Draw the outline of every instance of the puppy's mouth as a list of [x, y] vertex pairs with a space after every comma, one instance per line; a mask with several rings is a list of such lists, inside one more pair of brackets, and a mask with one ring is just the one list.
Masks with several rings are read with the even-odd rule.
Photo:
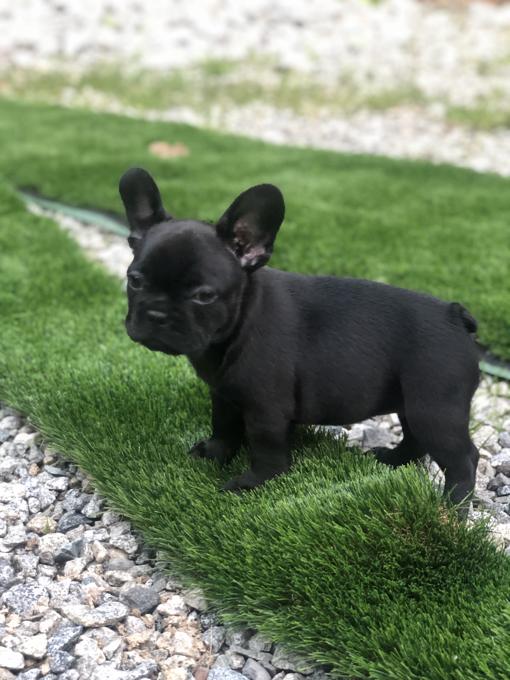
[[169, 346], [165, 343], [160, 341], [157, 339], [152, 338], [147, 340], [142, 340], [136, 341], [140, 344], [152, 351], [157, 351], [176, 356], [184, 353]]
[[197, 344], [191, 344], [179, 343], [179, 345], [175, 345], [159, 338], [154, 336], [149, 337], [141, 334], [130, 328], [130, 324], [126, 322], [126, 331], [131, 340], [143, 346], [151, 351], [160, 352], [173, 356], [196, 354], [201, 352], [205, 348], [201, 347], [198, 347]]

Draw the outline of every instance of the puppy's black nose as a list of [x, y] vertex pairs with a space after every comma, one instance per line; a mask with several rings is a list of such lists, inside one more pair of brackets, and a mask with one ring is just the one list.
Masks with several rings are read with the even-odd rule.
[[149, 319], [157, 324], [162, 325], [166, 323], [167, 318], [167, 314], [164, 312], [156, 310], [147, 310], [147, 316]]

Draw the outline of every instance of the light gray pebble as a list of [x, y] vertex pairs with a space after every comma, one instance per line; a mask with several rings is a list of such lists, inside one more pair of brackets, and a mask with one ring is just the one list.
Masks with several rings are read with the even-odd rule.
[[109, 540], [109, 534], [107, 528], [99, 528], [93, 527], [95, 528], [88, 529], [83, 533], [84, 538], [88, 541], [100, 541], [105, 542]]
[[509, 448], [510, 450], [510, 432], [505, 431], [500, 433], [498, 440], [502, 448]]
[[198, 588], [194, 588], [192, 589], [188, 589], [183, 591], [182, 595], [186, 604], [190, 607], [199, 611], [200, 612], [205, 612], [208, 608], [208, 604], [206, 600], [202, 590]]
[[200, 616], [198, 612], [194, 610], [193, 610], [188, 614], [187, 619], [187, 621], [191, 623], [198, 623], [200, 620]]
[[43, 462], [44, 455], [38, 446], [31, 446], [29, 450], [28, 457], [28, 462], [33, 463], [39, 463]]
[[257, 633], [249, 639], [248, 646], [250, 650], [265, 652], [270, 652], [272, 647], [272, 642], [260, 633]]
[[219, 667], [213, 667], [209, 672], [207, 680], [242, 680], [245, 678], [242, 674], [235, 671], [229, 668]]
[[16, 415], [8, 415], [3, 418], [0, 422], [0, 430], [6, 430], [10, 432], [17, 430], [21, 427], [22, 422], [20, 417]]
[[79, 672], [75, 669], [71, 669], [59, 675], [58, 680], [79, 680]]
[[510, 449], [506, 449], [500, 453], [494, 456], [491, 461], [492, 466], [495, 468], [497, 473], [501, 473], [507, 476], [510, 476]]
[[0, 482], [0, 501], [4, 503], [8, 503], [26, 497], [27, 493], [26, 487], [22, 484], [17, 482]]
[[247, 677], [251, 680], [270, 680], [271, 677], [268, 671], [257, 661], [251, 658], [249, 658], [243, 667], [242, 671], [243, 675]]
[[130, 526], [129, 522], [125, 521], [120, 521], [110, 525], [109, 529], [111, 537], [116, 537], [124, 535], [130, 533]]
[[489, 481], [486, 488], [490, 491], [497, 491], [501, 487], [510, 484], [510, 478], [505, 475], [501, 473], [499, 473]]
[[278, 669], [292, 671], [308, 675], [312, 673], [314, 669], [310, 664], [299, 656], [290, 652], [281, 644], [276, 644], [272, 660], [272, 664]]
[[69, 485], [69, 480], [66, 476], [53, 477], [49, 476], [49, 478], [46, 482], [46, 487], [51, 490], [59, 492], [66, 491]]
[[6, 668], [10, 670], [20, 670], [24, 668], [24, 659], [21, 653], [9, 648], [0, 645], [0, 668]]
[[68, 539], [62, 532], [53, 532], [41, 536], [39, 543], [39, 556], [41, 563], [51, 565], [55, 563], [56, 559], [56, 555], [58, 555], [64, 547], [68, 545]]
[[64, 469], [53, 465], [48, 464], [43, 467], [44, 471], [53, 476], [67, 476], [68, 472]]
[[125, 534], [114, 537], [110, 537], [110, 546], [111, 545], [120, 549], [124, 551], [129, 555], [133, 555], [138, 549], [138, 541], [133, 535], [129, 534]]
[[227, 649], [225, 655], [228, 661], [229, 666], [234, 670], [241, 670], [245, 663], [245, 657], [238, 653]]
[[106, 510], [101, 517], [101, 521], [104, 526], [110, 526], [119, 522], [121, 517], [115, 512], [110, 510]]
[[104, 500], [98, 494], [93, 494], [91, 498], [83, 508], [82, 510], [82, 514], [89, 518], [94, 519], [98, 518], [102, 512], [102, 507]]
[[390, 432], [379, 427], [373, 427], [369, 426], [363, 428], [362, 443], [363, 448], [370, 449], [376, 447], [386, 447], [390, 445], [392, 441], [392, 437]]
[[215, 612], [206, 612], [200, 616], [200, 624], [204, 630], [209, 628], [212, 626], [219, 625], [218, 617]]
[[[28, 519], [29, 511], [27, 502], [22, 498], [17, 498], [9, 501], [2, 506], [0, 506], [0, 511], [3, 515], [3, 519], [9, 524], [21, 522], [26, 523]], [[9, 526], [7, 526], [7, 531], [9, 531]]]
[[129, 570], [135, 566], [135, 564], [133, 561], [126, 558], [114, 558], [107, 561], [105, 565], [105, 571], [125, 571]]
[[230, 651], [237, 653], [246, 657], [252, 658], [256, 660], [263, 665], [266, 669], [272, 673], [276, 670], [272, 662], [272, 655], [268, 652], [255, 651], [246, 647], [242, 647], [235, 645], [230, 645]]
[[510, 495], [510, 484], [506, 484], [497, 488], [496, 492], [497, 496], [502, 497], [506, 497]]
[[14, 555], [13, 560], [13, 564], [16, 568], [17, 571], [21, 573], [24, 577], [36, 577], [38, 572], [37, 568], [38, 566], [39, 560], [38, 556], [32, 553], [22, 553], [18, 555]]
[[81, 492], [77, 488], [72, 488], [66, 493], [65, 497], [62, 502], [63, 509], [66, 511], [72, 511], [76, 512], [81, 510], [84, 506], [90, 500], [90, 496]]
[[14, 457], [6, 456], [0, 462], [0, 477], [6, 478], [14, 472], [19, 465], [19, 459]]
[[43, 659], [46, 655], [48, 642], [46, 634], [39, 633], [41, 634], [36, 634], [21, 640], [17, 650], [25, 656], [37, 659]]
[[36, 613], [41, 603], [47, 603], [48, 599], [48, 592], [46, 588], [34, 582], [26, 582], [12, 587], [2, 595], [2, 600], [12, 611], [21, 616], [26, 618]]
[[51, 506], [55, 502], [57, 497], [56, 493], [48, 488], [44, 487], [39, 487], [32, 491], [31, 495], [35, 496], [39, 502], [39, 509], [44, 510]]
[[141, 680], [146, 677], [154, 677], [158, 670], [158, 665], [154, 660], [150, 659], [143, 662], [127, 672], [124, 680]]
[[[167, 581], [166, 577], [164, 575], [155, 573], [149, 583], [151, 588], [158, 592], [165, 590]], [[139, 569], [144, 567], [141, 564], [140, 567], [136, 567]]]
[[83, 631], [83, 627], [80, 625], [75, 625], [67, 622], [60, 625], [49, 639], [48, 642], [48, 652], [54, 654], [59, 651], [67, 651], [79, 638]]
[[62, 673], [70, 669], [73, 664], [75, 660], [75, 657], [69, 653], [65, 651], [57, 651], [48, 655], [49, 669], [54, 673]]
[[12, 526], [7, 532], [3, 540], [5, 545], [12, 548], [23, 545], [27, 540], [27, 536], [25, 528], [22, 524]]
[[14, 570], [9, 561], [5, 559], [0, 559], [0, 589], [4, 590], [10, 588], [15, 583], [16, 579], [16, 575]]
[[214, 653], [218, 652], [222, 646], [225, 640], [225, 628], [222, 626], [212, 626], [203, 633], [202, 638], [203, 643]]
[[90, 608], [84, 605], [76, 604], [63, 605], [59, 608], [61, 614], [75, 623], [88, 627], [110, 626], [119, 622], [125, 618], [129, 612], [128, 608], [122, 603], [111, 600], [95, 608]]
[[134, 578], [128, 571], [123, 571], [116, 570], [112, 571], [107, 571], [105, 575], [105, 579], [111, 586], [116, 587], [120, 587], [129, 582], [133, 582]]
[[42, 670], [35, 668], [28, 670], [23, 672], [17, 675], [17, 680], [38, 680], [42, 675]]
[[254, 631], [250, 629], [237, 629], [229, 628], [226, 632], [226, 642], [228, 646], [236, 645], [240, 647], [247, 647], [249, 639], [254, 635]]
[[[230, 663], [228, 656], [225, 654], [219, 654], [212, 665], [213, 668], [234, 668]], [[240, 668], [244, 665], [245, 660], [241, 656], [242, 662]]]
[[39, 513], [42, 507], [40, 501], [38, 497], [33, 496], [29, 496], [27, 500], [28, 507], [30, 511], [30, 513], [34, 514]]

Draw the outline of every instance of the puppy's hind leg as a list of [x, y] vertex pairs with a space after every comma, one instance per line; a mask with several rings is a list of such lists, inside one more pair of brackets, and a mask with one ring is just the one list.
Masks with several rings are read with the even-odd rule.
[[479, 453], [469, 436], [469, 411], [465, 411], [457, 406], [452, 408], [451, 404], [436, 403], [428, 405], [422, 404], [416, 408], [406, 411], [412, 433], [439, 466], [445, 472], [445, 481], [444, 494], [447, 500], [455, 505], [459, 505], [459, 517], [465, 518], [469, 508], [469, 504], [475, 485]]
[[403, 438], [397, 446], [393, 449], [386, 447], [377, 447], [371, 450], [378, 461], [393, 467], [397, 467], [419, 459], [426, 455], [426, 452], [411, 431], [404, 413], [400, 412], [398, 415], [402, 428]]

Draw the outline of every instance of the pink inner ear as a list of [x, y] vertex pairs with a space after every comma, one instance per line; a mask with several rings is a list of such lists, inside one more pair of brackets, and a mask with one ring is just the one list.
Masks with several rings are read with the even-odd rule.
[[242, 267], [255, 263], [257, 260], [266, 255], [266, 250], [262, 245], [255, 246], [249, 247], [241, 257], [240, 262]]

